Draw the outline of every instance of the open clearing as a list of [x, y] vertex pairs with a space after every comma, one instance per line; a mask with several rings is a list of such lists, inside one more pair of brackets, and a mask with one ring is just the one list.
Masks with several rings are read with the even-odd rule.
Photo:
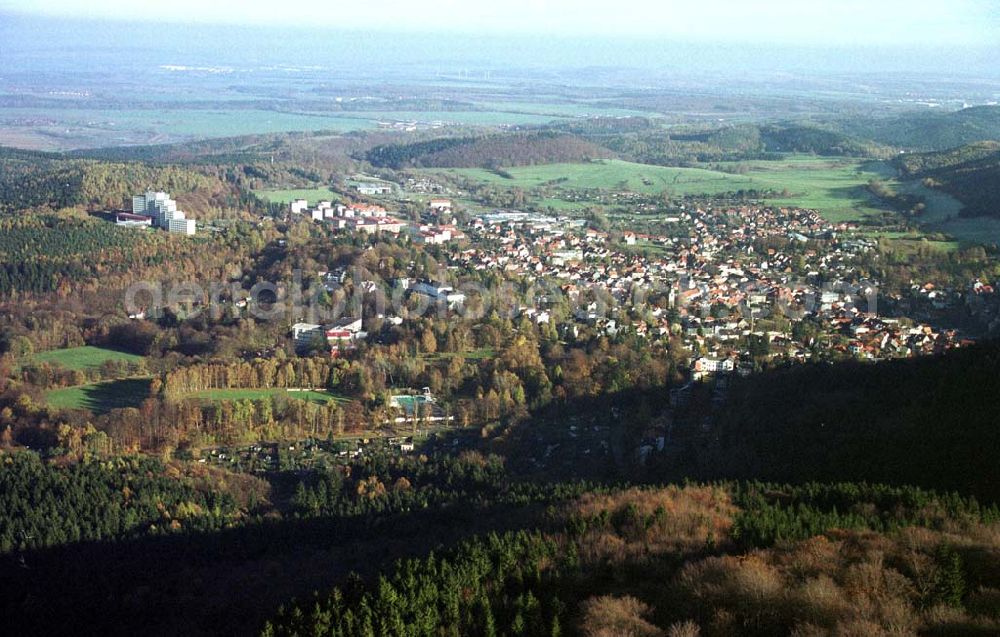
[[217, 389], [207, 390], [186, 394], [185, 398], [205, 399], [210, 401], [235, 400], [267, 400], [273, 397], [283, 397], [306, 401], [316, 404], [325, 404], [331, 402], [341, 403], [348, 402], [348, 398], [328, 391], [314, 390], [291, 391], [280, 388], [272, 388], [268, 389]]
[[50, 406], [61, 409], [87, 409], [96, 414], [101, 414], [117, 408], [137, 407], [149, 396], [150, 378], [133, 378], [108, 381], [64, 388], [54, 389], [47, 392], [45, 398]]
[[[880, 175], [859, 160], [797, 156], [781, 160], [740, 162], [722, 165], [733, 167], [734, 173], [702, 168], [667, 167], [612, 160], [570, 164], [554, 164], [507, 168], [502, 171], [511, 177], [485, 169], [431, 169], [430, 172], [449, 174], [496, 185], [521, 188], [527, 191], [538, 190], [540, 198], [547, 201], [558, 200], [558, 191], [598, 189], [656, 194], [666, 191], [673, 195], [714, 195], [747, 190], [788, 192], [788, 196], [770, 199], [773, 204], [817, 209], [832, 222], [859, 220], [866, 216], [883, 212], [866, 190], [867, 183]], [[736, 174], [737, 167], [744, 173]]]
[[559, 118], [553, 115], [516, 110], [422, 111], [313, 111], [293, 112], [250, 108], [246, 103], [230, 108], [222, 104], [216, 108], [166, 108], [97, 110], [84, 108], [0, 107], [0, 143], [21, 145], [41, 150], [61, 150], [129, 144], [165, 143], [194, 139], [302, 131], [329, 131], [341, 133], [374, 129], [383, 123], [418, 122], [423, 124], [500, 126], [542, 124]]
[[746, 188], [751, 182], [748, 178], [703, 169], [654, 166], [617, 160], [606, 160], [586, 163], [564, 163], [505, 168], [503, 172], [510, 174], [512, 178], [505, 177], [498, 172], [477, 168], [429, 169], [434, 172], [457, 175], [478, 181], [497, 185], [530, 189], [545, 187], [562, 190], [587, 189], [622, 190], [653, 194], [667, 190], [676, 194], [715, 193]]
[[[48, 391], [45, 396], [46, 401], [50, 406], [61, 409], [86, 409], [96, 414], [103, 414], [113, 409], [129, 407], [137, 407], [149, 396], [150, 378], [129, 378], [55, 389]], [[348, 398], [331, 392], [314, 390], [290, 391], [279, 388], [270, 389], [222, 389], [208, 390], [187, 394], [183, 397], [209, 401], [236, 400], [265, 400], [282, 396], [293, 399], [307, 401], [314, 404], [339, 403], [348, 402]]]
[[32, 357], [32, 362], [55, 364], [69, 369], [78, 370], [94, 369], [99, 367], [107, 361], [117, 361], [137, 364], [144, 360], [142, 356], [110, 349], [91, 346], [83, 346], [71, 348], [41, 352], [36, 354]]
[[879, 177], [876, 167], [868, 162], [849, 159], [792, 156], [778, 161], [755, 161], [738, 163], [748, 168], [750, 178], [764, 187], [779, 192], [787, 190], [791, 196], [771, 199], [771, 203], [782, 206], [793, 206], [815, 209], [831, 222], [858, 221], [869, 215], [879, 215], [887, 210], [866, 190], [868, 182]]
[[425, 353], [420, 355], [423, 359], [428, 361], [449, 360], [453, 358], [461, 358], [465, 360], [479, 361], [494, 357], [496, 354], [495, 350], [491, 348], [485, 348], [464, 352], [439, 352], [431, 354]]
[[273, 203], [281, 203], [286, 204], [298, 199], [306, 199], [312, 207], [318, 202], [326, 200], [335, 202], [340, 200], [340, 195], [327, 188], [314, 188], [310, 189], [261, 190], [253, 190], [254, 194]]

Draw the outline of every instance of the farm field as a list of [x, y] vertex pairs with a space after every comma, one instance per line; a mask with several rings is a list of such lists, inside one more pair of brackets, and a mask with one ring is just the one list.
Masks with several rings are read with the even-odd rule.
[[653, 194], [667, 189], [678, 194], [721, 192], [748, 187], [749, 179], [709, 170], [693, 168], [679, 168], [648, 165], [616, 160], [607, 160], [576, 164], [551, 164], [504, 168], [513, 178], [508, 178], [490, 170], [477, 168], [429, 169], [430, 172], [456, 175], [486, 183], [529, 189], [545, 186], [566, 190], [571, 189], [591, 189], [624, 190]]
[[848, 159], [795, 156], [776, 161], [761, 161], [739, 162], [750, 169], [747, 177], [776, 191], [788, 190], [792, 196], [770, 199], [773, 204], [816, 209], [831, 222], [859, 221], [868, 215], [883, 213], [885, 209], [865, 189], [869, 181], [880, 177], [879, 167], [871, 163]]
[[508, 168], [504, 169], [512, 178], [484, 169], [437, 169], [430, 172], [449, 174], [487, 183], [531, 190], [543, 187], [549, 189], [544, 205], [551, 205], [556, 200], [551, 191], [581, 189], [626, 190], [654, 195], [665, 190], [675, 195], [711, 195], [744, 190], [789, 191], [789, 197], [771, 199], [774, 204], [815, 208], [833, 222], [856, 220], [881, 211], [864, 188], [867, 182], [880, 175], [861, 162], [854, 160], [793, 156], [785, 160], [740, 162], [748, 171], [743, 175], [702, 168], [666, 167], [611, 160], [577, 164], [554, 164]]
[[101, 382], [51, 390], [46, 393], [45, 398], [50, 406], [61, 409], [87, 409], [96, 414], [101, 414], [117, 408], [138, 407], [149, 396], [150, 378], [133, 378]]
[[491, 126], [514, 125], [531, 125], [542, 124], [562, 118], [544, 114], [491, 110], [481, 111], [364, 111], [345, 113], [340, 116], [344, 119], [365, 119], [370, 122], [385, 121], [415, 121], [423, 123], [429, 123], [440, 122], [446, 124]]
[[572, 117], [628, 117], [632, 116], [643, 117], [648, 117], [655, 114], [648, 111], [629, 109], [603, 105], [598, 102], [574, 102], [556, 101], [558, 98], [552, 97], [553, 101], [488, 101], [476, 102], [476, 106], [488, 111], [535, 114], [548, 116], [553, 118]]
[[46, 109], [24, 108], [2, 108], [0, 117], [15, 121], [31, 121], [31, 128], [44, 132], [56, 147], [69, 148], [77, 147], [75, 138], [104, 140], [109, 144], [141, 140], [165, 141], [173, 139], [233, 136], [246, 134], [328, 130], [345, 131], [375, 128], [374, 118], [348, 118], [336, 116], [247, 109], [126, 109], [110, 111], [70, 108]]
[[311, 189], [255, 190], [254, 194], [273, 203], [288, 203], [297, 199], [306, 199], [312, 207], [320, 200], [340, 201], [340, 195], [327, 188], [315, 188]]
[[134, 354], [103, 348], [90, 346], [71, 348], [41, 352], [34, 355], [31, 360], [36, 363], [46, 363], [58, 365], [68, 369], [81, 370], [98, 368], [107, 361], [117, 361], [136, 364], [142, 362], [145, 358]]
[[82, 108], [50, 108], [16, 107], [0, 108], [0, 144], [17, 145], [42, 150], [60, 150], [119, 145], [174, 142], [195, 139], [300, 131], [331, 131], [341, 133], [374, 129], [382, 122], [417, 122], [425, 124], [484, 126], [536, 125], [563, 118], [557, 114], [565, 111], [564, 117], [572, 117], [572, 107], [551, 112], [544, 108], [539, 112], [524, 110], [436, 111], [315, 111], [291, 112], [243, 107], [231, 108], [221, 105], [217, 108], [163, 108], [102, 110]]
[[234, 400], [264, 400], [276, 396], [283, 396], [299, 400], [304, 400], [316, 404], [325, 404], [331, 402], [341, 403], [349, 401], [346, 397], [330, 392], [314, 390], [290, 391], [280, 388], [271, 388], [269, 389], [217, 389], [207, 390], [186, 394], [185, 398], [203, 399], [211, 401]]

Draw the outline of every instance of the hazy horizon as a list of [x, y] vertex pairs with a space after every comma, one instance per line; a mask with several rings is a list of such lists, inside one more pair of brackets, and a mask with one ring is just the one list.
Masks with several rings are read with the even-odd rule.
[[793, 0], [702, 0], [693, 3], [674, 0], [622, 0], [613, 4], [595, 0], [510, 0], [500, 3], [472, 0], [369, 0], [363, 4], [334, 0], [287, 0], [279, 4], [260, 0], [217, 0], [207, 3], [196, 0], [154, 0], [139, 3], [122, 0], [50, 0], [41, 5], [30, 0], [0, 0], [0, 8], [29, 15], [138, 21], [294, 27], [305, 25], [370, 31], [459, 32], [472, 34], [653, 37], [692, 41], [733, 40], [745, 42], [768, 41], [775, 44], [844, 45], [911, 45], [918, 42], [930, 46], [995, 45], [1000, 38], [1000, 11], [992, 0], [953, 0], [945, 5], [938, 0], [880, 0], [877, 4], [860, 0], [818, 0], [807, 4]]
[[[791, 72], [826, 74], [914, 73], [924, 75], [938, 74], [1000, 78], [996, 43], [980, 42], [961, 46], [940, 41], [909, 46], [893, 38], [875, 39], [865, 44], [840, 42], [835, 39], [811, 43], [762, 37], [752, 40], [657, 35], [648, 33], [592, 35], [558, 32], [544, 38], [532, 33], [466, 32], [452, 30], [444, 23], [437, 29], [386, 21], [368, 30], [348, 23], [338, 27], [237, 24], [159, 22], [150, 19], [138, 20], [125, 13], [117, 20], [95, 17], [55, 17], [15, 11], [17, 2], [0, 3], [0, 37], [0, 57], [9, 64], [0, 74], [37, 69], [38, 65], [72, 65], [217, 64], [231, 65], [294, 64], [336, 68], [368, 65], [373, 69], [425, 66], [431, 67], [504, 69], [622, 67], [681, 74], [731, 74]], [[135, 37], [156, 28], [157, 37]], [[985, 23], [980, 32], [990, 33], [996, 25]], [[59, 53], [73, 53], [70, 59], [59, 59]], [[122, 56], [122, 52], [135, 52], [136, 56]]]

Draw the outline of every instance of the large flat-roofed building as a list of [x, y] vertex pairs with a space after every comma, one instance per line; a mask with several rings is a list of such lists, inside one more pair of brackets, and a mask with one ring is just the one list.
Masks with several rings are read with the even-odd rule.
[[292, 326], [292, 337], [296, 351], [303, 351], [309, 349], [317, 338], [322, 334], [322, 329], [320, 325], [309, 323], [297, 323]]
[[115, 222], [117, 226], [132, 227], [139, 227], [148, 228], [152, 226], [152, 218], [146, 215], [134, 214], [123, 212], [115, 213]]
[[132, 210], [133, 214], [142, 215], [146, 214], [147, 210], [146, 195], [134, 195], [132, 198]]
[[370, 233], [381, 232], [385, 232], [395, 234], [399, 234], [405, 225], [402, 221], [389, 217], [364, 217], [353, 219], [353, 229]]
[[177, 233], [192, 236], [196, 234], [196, 222], [192, 219], [177, 218], [169, 220], [167, 230], [172, 233]]
[[391, 185], [385, 182], [359, 181], [355, 183], [353, 186], [358, 193], [365, 195], [387, 195], [392, 194], [393, 190]]
[[297, 352], [301, 353], [309, 350], [324, 338], [331, 353], [344, 349], [352, 349], [354, 341], [365, 338], [365, 334], [362, 330], [362, 319], [357, 317], [344, 317], [324, 325], [305, 323], [297, 323], [292, 326], [292, 336], [294, 345]]
[[133, 215], [149, 216], [152, 220], [152, 224], [169, 232], [191, 235], [196, 233], [196, 220], [187, 219], [184, 212], [178, 209], [176, 201], [171, 198], [168, 193], [153, 191], [148, 191], [143, 195], [136, 195], [132, 197], [132, 211]]

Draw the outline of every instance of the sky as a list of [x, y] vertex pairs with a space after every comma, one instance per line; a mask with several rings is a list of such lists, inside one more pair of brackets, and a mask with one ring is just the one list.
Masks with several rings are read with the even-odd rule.
[[1000, 0], [465, 0], [247, 0], [33, 0], [0, 0], [0, 12], [33, 15], [108, 20], [315, 27], [373, 31], [448, 32], [525, 35], [636, 37], [688, 41], [748, 41], [773, 45], [937, 47], [1000, 47]]

